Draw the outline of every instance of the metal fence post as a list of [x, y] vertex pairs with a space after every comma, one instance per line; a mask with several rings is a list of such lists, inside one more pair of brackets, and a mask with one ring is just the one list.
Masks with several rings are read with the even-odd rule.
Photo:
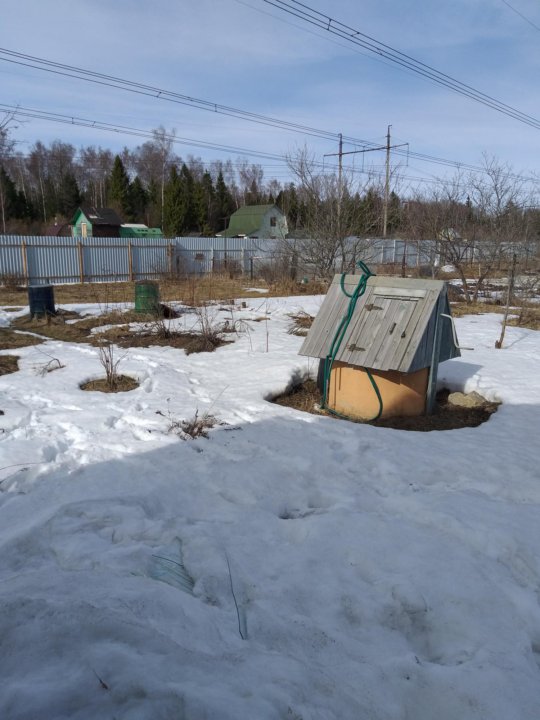
[[83, 246], [81, 240], [78, 240], [77, 244], [78, 248], [79, 268], [79, 273], [80, 283], [83, 284], [84, 282], [84, 265], [83, 250]]
[[28, 270], [28, 264], [27, 247], [26, 243], [23, 238], [21, 246], [21, 250], [23, 270], [23, 275], [25, 279], [27, 286], [29, 281]]
[[129, 281], [133, 281], [134, 279], [133, 268], [133, 260], [132, 245], [131, 240], [128, 240], [128, 263]]
[[169, 242], [167, 247], [168, 261], [168, 272], [170, 276], [172, 276], [173, 270], [173, 246], [172, 242]]

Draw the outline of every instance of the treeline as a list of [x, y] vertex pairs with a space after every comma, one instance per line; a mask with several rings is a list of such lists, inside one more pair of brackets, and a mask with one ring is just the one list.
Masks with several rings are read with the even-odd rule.
[[394, 189], [385, 205], [380, 175], [345, 171], [340, 175], [323, 166], [304, 148], [288, 159], [289, 172], [294, 181], [284, 185], [275, 179], [265, 180], [263, 167], [243, 159], [206, 163], [194, 156], [181, 157], [174, 152], [174, 135], [161, 128], [154, 131], [152, 139], [133, 149], [124, 148], [118, 155], [100, 147], [75, 148], [72, 144], [56, 141], [47, 146], [37, 141], [27, 154], [18, 153], [9, 132], [0, 124], [0, 232], [18, 234], [47, 234], [53, 225], [68, 224], [79, 204], [114, 208], [125, 222], [139, 222], [162, 229], [167, 237], [195, 234], [214, 235], [226, 229], [231, 214], [245, 204], [277, 203], [288, 219], [289, 237], [299, 240], [290, 250], [322, 276], [353, 267], [358, 258], [366, 257], [369, 239], [385, 234], [415, 241], [430, 240], [434, 252], [429, 264], [434, 267], [443, 260], [453, 264], [464, 277], [469, 263], [474, 259], [482, 276], [515, 251], [528, 262], [538, 255], [540, 226], [536, 186], [492, 158], [484, 158], [482, 170], [435, 181], [422, 190], [404, 186], [398, 195], [399, 173], [393, 176]]
[[262, 185], [262, 169], [241, 161], [236, 168], [231, 161], [213, 163], [207, 170], [200, 159], [190, 156], [185, 160], [174, 153], [166, 139], [157, 136], [155, 141], [150, 141], [132, 151], [126, 148], [116, 156], [110, 150], [92, 146], [77, 150], [73, 145], [56, 140], [48, 146], [38, 141], [27, 155], [12, 152], [0, 158], [0, 190], [1, 232], [44, 233], [51, 225], [69, 222], [80, 204], [114, 208], [126, 222], [138, 222], [161, 227], [167, 235], [176, 235], [192, 232], [212, 234], [224, 229], [232, 212], [245, 203], [275, 202], [275, 196]]
[[[138, 222], [161, 228], [167, 236], [193, 234], [213, 235], [227, 228], [231, 213], [246, 204], [276, 203], [287, 216], [290, 234], [313, 233], [314, 203], [322, 214], [329, 205], [335, 204], [335, 198], [312, 197], [300, 182], [283, 184], [274, 179], [265, 181], [263, 167], [240, 158], [235, 162], [217, 160], [206, 165], [200, 158], [189, 155], [184, 159], [174, 152], [171, 136], [161, 129], [153, 132], [153, 138], [133, 150], [126, 148], [116, 155], [110, 150], [92, 146], [77, 149], [72, 145], [58, 140], [46, 145], [38, 140], [27, 154], [18, 153], [5, 131], [0, 145], [0, 233], [44, 234], [54, 225], [68, 224], [80, 204], [115, 208], [125, 222]], [[342, 192], [341, 200], [342, 214], [355, 219], [346, 231], [361, 234], [380, 232], [382, 212], [382, 196], [379, 188], [374, 186], [355, 193]], [[389, 222], [390, 232], [399, 228], [399, 198], [392, 193]]]

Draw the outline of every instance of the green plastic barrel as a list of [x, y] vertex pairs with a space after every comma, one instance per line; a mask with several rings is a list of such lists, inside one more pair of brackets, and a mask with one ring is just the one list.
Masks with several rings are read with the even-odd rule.
[[160, 303], [159, 286], [157, 282], [151, 281], [138, 281], [135, 285], [135, 311], [140, 313], [151, 314], [158, 314], [160, 310]]
[[52, 285], [28, 285], [29, 313], [31, 317], [43, 317], [49, 315], [55, 315], [56, 313], [54, 298], [54, 289]]

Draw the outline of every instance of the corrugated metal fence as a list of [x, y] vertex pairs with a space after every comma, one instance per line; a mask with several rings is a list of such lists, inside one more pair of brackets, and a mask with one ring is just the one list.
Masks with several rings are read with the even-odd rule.
[[[33, 284], [120, 281], [158, 278], [166, 274], [178, 276], [189, 275], [202, 275], [223, 270], [252, 277], [276, 260], [293, 272], [310, 275], [316, 274], [316, 269], [299, 261], [308, 240], [280, 240], [246, 238], [192, 237], [165, 239], [39, 237], [0, 235], [0, 282], [8, 277]], [[346, 244], [350, 258], [360, 257], [371, 265], [402, 264], [410, 267], [435, 266], [441, 262], [438, 243], [430, 240], [417, 241], [389, 238], [374, 238], [363, 240], [355, 251], [358, 238], [349, 238]], [[471, 249], [471, 261], [475, 255]]]
[[255, 260], [271, 259], [277, 247], [275, 241], [246, 238], [188, 238], [135, 240], [127, 238], [88, 238], [82, 239], [36, 236], [0, 236], [0, 278], [14, 277], [32, 284], [120, 281], [158, 278], [165, 274], [203, 274], [228, 268], [247, 274], [253, 274], [253, 264]]

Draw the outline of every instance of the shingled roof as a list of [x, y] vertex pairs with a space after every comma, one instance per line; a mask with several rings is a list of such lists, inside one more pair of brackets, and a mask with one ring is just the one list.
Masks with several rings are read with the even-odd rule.
[[80, 210], [81, 210], [89, 221], [94, 225], [100, 225], [121, 226], [123, 221], [114, 209], [101, 207], [89, 206], [81, 206]]
[[[392, 370], [408, 373], [431, 366], [437, 313], [451, 314], [444, 281], [373, 276], [368, 279], [365, 293], [359, 298], [353, 315], [336, 356], [335, 360], [351, 365], [384, 371]], [[300, 350], [300, 355], [323, 358], [328, 355], [337, 329], [348, 308], [350, 298], [345, 295], [340, 286], [341, 275], [336, 275], [326, 297]], [[451, 320], [442, 316], [441, 340], [438, 362], [460, 356], [459, 349], [455, 346]], [[351, 294], [359, 282], [359, 275], [346, 275], [343, 286]]]

